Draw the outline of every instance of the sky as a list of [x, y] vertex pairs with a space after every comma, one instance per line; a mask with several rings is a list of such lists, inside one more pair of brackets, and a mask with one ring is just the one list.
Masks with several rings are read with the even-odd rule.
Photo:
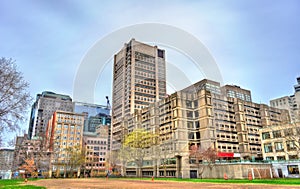
[[[253, 102], [268, 104], [270, 99], [293, 94], [293, 86], [300, 75], [300, 20], [300, 2], [296, 0], [267, 0], [263, 1], [259, 0], [244, 1], [234, 0], [204, 0], [166, 1], [162, 0], [152, 1], [133, 0], [129, 1], [65, 0], [1, 0], [0, 5], [0, 56], [14, 59], [23, 75], [25, 80], [30, 83], [29, 90], [33, 98], [39, 93], [47, 90], [72, 96], [75, 77], [84, 57], [98, 41], [120, 29], [137, 24], [150, 23], [165, 24], [179, 28], [187, 32], [198, 39], [207, 48], [217, 64], [222, 76], [224, 84], [235, 84], [252, 91]], [[95, 87], [95, 98], [93, 103], [106, 105], [105, 95], [111, 97], [112, 65], [113, 52], [105, 67], [99, 75], [98, 81]], [[190, 60], [179, 52], [166, 47], [166, 60], [176, 65], [185, 72], [191, 82], [196, 82], [203, 79], [203, 75], [195, 73], [187, 65]], [[172, 87], [168, 86], [168, 93], [172, 93]], [[28, 126], [27, 122], [24, 127]], [[124, 43], [128, 41], [120, 41]]]

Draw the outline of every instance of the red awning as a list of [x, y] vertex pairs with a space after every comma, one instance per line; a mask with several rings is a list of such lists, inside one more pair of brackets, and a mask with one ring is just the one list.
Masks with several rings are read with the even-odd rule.
[[234, 157], [234, 153], [228, 152], [218, 152], [218, 157]]

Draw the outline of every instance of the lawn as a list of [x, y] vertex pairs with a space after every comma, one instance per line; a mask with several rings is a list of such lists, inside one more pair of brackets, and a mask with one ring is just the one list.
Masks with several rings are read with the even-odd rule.
[[[49, 186], [57, 185], [57, 188], [61, 188], [61, 186], [64, 186], [68, 181], [70, 186], [87, 186], [87, 184], [93, 184], [97, 187], [99, 183], [106, 184], [111, 184], [111, 187], [114, 188], [113, 184], [117, 184], [117, 187], [121, 185], [116, 183], [134, 184], [135, 182], [134, 180], [138, 181], [139, 180], [151, 181], [151, 178], [111, 178], [107, 181], [113, 181], [111, 182], [102, 182], [105, 178], [96, 179], [98, 178], [91, 178], [89, 179], [30, 179], [26, 185], [24, 185], [24, 179], [12, 180], [0, 180], [0, 189], [4, 188], [5, 189], [13, 189], [17, 188], [30, 189], [44, 189]], [[246, 180], [235, 180], [213, 179], [189, 179], [167, 178], [155, 178], [154, 177], [154, 182], [148, 182], [142, 184], [148, 184], [150, 186], [156, 183], [155, 181], [171, 181], [169, 182], [165, 182], [166, 186], [171, 185], [176, 183], [174, 182], [179, 182], [184, 185], [189, 185], [193, 182], [200, 183], [202, 182], [203, 184], [208, 183], [213, 183], [221, 185], [224, 183], [233, 184], [257, 184], [258, 188], [262, 186], [259, 184], [269, 184], [265, 185], [267, 189], [272, 185], [300, 185], [300, 179], [290, 179], [286, 178], [282, 179], [256, 179], [252, 181]], [[42, 186], [47, 186], [45, 187], [30, 185], [36, 183], [37, 185], [41, 185], [33, 181], [47, 183], [49, 184], [42, 184]], [[132, 180], [134, 183], [126, 182]]]
[[[219, 183], [232, 183], [241, 184], [245, 183], [245, 184], [249, 183], [258, 184], [274, 184], [279, 185], [277, 184], [288, 185], [300, 185], [300, 179], [289, 178], [271, 179], [257, 179], [250, 181], [246, 179], [225, 180], [223, 179], [188, 179], [170, 178], [154, 178], [154, 180], [169, 181], [191, 182], [200, 182]], [[125, 178], [128, 179], [138, 180], [140, 179], [145, 180], [149, 180], [152, 178]]]
[[45, 187], [42, 187], [30, 185], [19, 185], [24, 183], [24, 179], [12, 179], [10, 180], [0, 180], [0, 189], [20, 189], [18, 188], [23, 189], [45, 189]]

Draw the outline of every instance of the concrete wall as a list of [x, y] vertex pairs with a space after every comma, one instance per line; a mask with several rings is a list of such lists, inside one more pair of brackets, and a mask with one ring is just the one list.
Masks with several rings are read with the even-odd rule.
[[[271, 178], [273, 174], [272, 172], [271, 174], [271, 164], [219, 164], [221, 165], [216, 165], [211, 168], [207, 167], [205, 169], [202, 175], [202, 178], [224, 178], [224, 174], [226, 174], [229, 180], [230, 179], [248, 179], [248, 174], [250, 173], [252, 174], [254, 178], [258, 178], [262, 177], [267, 178]], [[190, 171], [191, 170], [197, 170], [197, 174], [199, 172], [198, 171], [196, 167], [191, 167]]]

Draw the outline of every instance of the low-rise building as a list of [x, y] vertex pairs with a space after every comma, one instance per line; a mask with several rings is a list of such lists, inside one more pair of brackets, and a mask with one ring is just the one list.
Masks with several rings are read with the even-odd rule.
[[0, 151], [0, 179], [9, 179], [11, 178], [13, 159], [14, 153], [14, 149], [6, 148], [1, 148]]
[[108, 151], [108, 126], [106, 125], [101, 125], [96, 128], [96, 133], [91, 133], [85, 132], [84, 135], [83, 139], [84, 141], [83, 146], [85, 150], [86, 156], [85, 169], [85, 173], [89, 175], [90, 176], [104, 176], [108, 168], [106, 165], [106, 159]]
[[276, 177], [299, 177], [300, 155], [300, 148], [299, 144], [300, 136], [300, 122], [295, 123], [283, 124], [261, 128], [260, 133], [262, 140], [262, 151], [264, 160], [268, 160], [268, 161], [272, 162], [272, 166]]
[[300, 149], [299, 145], [300, 133], [300, 122], [295, 122], [297, 123], [282, 124], [263, 128], [260, 130], [262, 141], [261, 146], [262, 144], [263, 153], [263, 157], [265, 160], [286, 161], [293, 160], [297, 160], [300, 158], [299, 155]]
[[40, 176], [44, 173], [49, 171], [50, 159], [50, 153], [48, 148], [45, 143], [46, 141], [45, 137], [32, 137], [32, 139], [29, 139], [28, 135], [24, 133], [24, 136], [18, 136], [16, 139], [14, 154], [13, 166], [12, 167], [13, 177], [17, 178], [23, 176], [19, 173], [24, 173], [24, 169], [20, 167], [24, 165], [25, 165], [25, 160], [29, 159], [33, 159], [36, 169], [35, 171], [39, 173]]

